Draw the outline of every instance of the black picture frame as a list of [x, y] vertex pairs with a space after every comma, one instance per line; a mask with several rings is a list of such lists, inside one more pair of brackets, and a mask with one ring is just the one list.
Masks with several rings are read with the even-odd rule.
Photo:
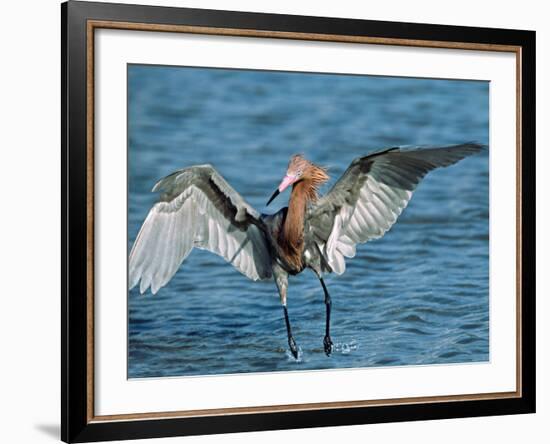
[[[299, 428], [528, 413], [535, 412], [535, 32], [528, 31], [420, 24], [207, 10], [70, 1], [61, 5], [62, 102], [62, 215], [62, 311], [61, 315], [62, 381], [61, 439], [66, 442], [82, 442]], [[97, 421], [90, 415], [89, 376], [91, 372], [88, 347], [93, 328], [87, 297], [90, 284], [89, 215], [89, 161], [87, 149], [91, 138], [88, 128], [87, 81], [89, 74], [87, 43], [90, 20], [248, 30], [340, 36], [347, 36], [439, 42], [457, 42], [488, 45], [509, 45], [519, 48], [521, 86], [520, 95], [521, 147], [519, 160], [521, 229], [520, 234], [521, 256], [517, 259], [521, 277], [518, 290], [521, 294], [520, 320], [521, 395], [508, 398], [468, 400], [331, 408], [315, 410], [241, 413], [226, 415]]]

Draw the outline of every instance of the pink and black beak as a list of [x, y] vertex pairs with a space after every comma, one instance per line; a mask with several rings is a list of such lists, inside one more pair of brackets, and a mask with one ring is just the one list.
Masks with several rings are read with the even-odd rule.
[[285, 176], [280, 184], [271, 197], [268, 201], [266, 205], [267, 206], [282, 192], [289, 186], [295, 183], [297, 179], [297, 177], [296, 176], [292, 176], [287, 174]]

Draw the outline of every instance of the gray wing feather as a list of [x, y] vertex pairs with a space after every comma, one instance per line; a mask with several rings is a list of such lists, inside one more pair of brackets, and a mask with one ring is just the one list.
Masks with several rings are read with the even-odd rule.
[[153, 192], [161, 192], [160, 201], [154, 205], [148, 214], [140, 230], [132, 248], [129, 259], [129, 285], [130, 289], [140, 282], [140, 292], [144, 293], [149, 287], [153, 294], [169, 282], [194, 247], [210, 251], [222, 257], [244, 275], [253, 280], [267, 279], [271, 277], [271, 262], [268, 246], [258, 214], [224, 179], [211, 165], [202, 165], [187, 168], [176, 172], [159, 181], [153, 188]]
[[314, 238], [321, 248], [332, 271], [341, 274], [345, 271], [345, 257], [352, 258], [355, 254], [356, 244], [382, 237], [392, 226], [408, 203], [417, 185], [428, 172], [436, 168], [449, 166], [468, 156], [479, 152], [483, 149], [482, 145], [471, 143], [435, 148], [393, 148], [377, 152], [354, 160], [342, 176], [333, 187], [308, 213], [308, 222]]

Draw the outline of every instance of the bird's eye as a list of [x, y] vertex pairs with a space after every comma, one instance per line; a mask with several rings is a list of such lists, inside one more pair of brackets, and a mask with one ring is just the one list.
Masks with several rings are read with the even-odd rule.
[[302, 171], [298, 171], [296, 175], [296, 177], [301, 177], [303, 172]]

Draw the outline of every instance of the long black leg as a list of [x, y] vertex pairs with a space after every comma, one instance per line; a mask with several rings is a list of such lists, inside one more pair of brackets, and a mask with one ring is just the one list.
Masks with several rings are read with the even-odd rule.
[[286, 305], [283, 305], [286, 326], [288, 339], [288, 343], [291, 351], [295, 359], [298, 359], [298, 351], [295, 340], [294, 339], [292, 334], [291, 327], [289, 319], [288, 312]]
[[298, 350], [294, 339], [292, 333], [287, 307], [287, 297], [288, 277], [288, 273], [284, 270], [275, 262], [272, 267], [273, 274], [279, 293], [282, 306], [284, 311], [284, 315], [286, 326], [288, 339], [288, 343], [291, 351], [295, 359], [298, 359]]
[[330, 355], [333, 349], [333, 343], [330, 336], [330, 326], [331, 306], [332, 304], [330, 295], [322, 277], [320, 275], [319, 277], [324, 293], [325, 297], [326, 315], [326, 320], [325, 335], [323, 343], [324, 343], [324, 350], [327, 356], [331, 356]]

